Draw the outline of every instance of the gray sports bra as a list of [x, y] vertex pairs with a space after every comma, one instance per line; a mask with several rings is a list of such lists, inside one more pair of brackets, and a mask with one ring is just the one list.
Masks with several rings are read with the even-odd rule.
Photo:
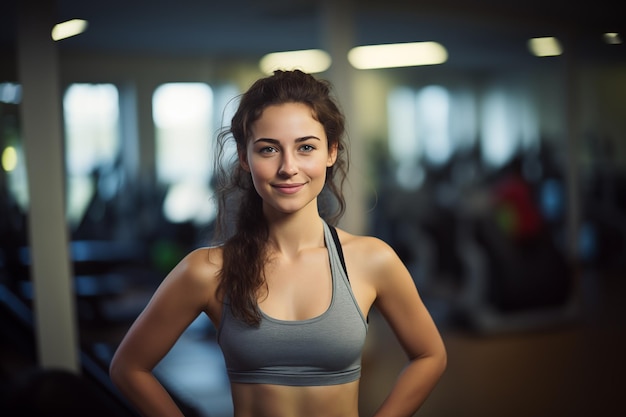
[[357, 304], [351, 289], [343, 263], [340, 244], [333, 230], [324, 222], [325, 243], [329, 253], [330, 265], [333, 287], [332, 299], [328, 309], [318, 317], [297, 321], [288, 321], [275, 319], [261, 312], [262, 318], [259, 326], [251, 326], [234, 317], [227, 302], [224, 303], [224, 308], [217, 335], [219, 344], [223, 353], [229, 378], [232, 383], [252, 383], [299, 386], [333, 385], [351, 382], [360, 378], [361, 370], [361, 355], [367, 332], [367, 321]]

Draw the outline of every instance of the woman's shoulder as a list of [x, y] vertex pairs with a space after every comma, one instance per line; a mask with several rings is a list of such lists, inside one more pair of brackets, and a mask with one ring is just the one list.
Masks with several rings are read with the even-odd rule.
[[397, 260], [397, 256], [393, 248], [383, 240], [374, 236], [353, 234], [341, 229], [337, 229], [339, 238], [342, 246], [343, 251], [346, 256], [361, 260], [369, 265], [383, 264]]
[[340, 240], [349, 276], [354, 289], [361, 285], [361, 290], [368, 288], [375, 293], [377, 298], [387, 288], [400, 278], [406, 276], [406, 269], [399, 257], [391, 246], [378, 237], [354, 234], [343, 231], [337, 231]]
[[209, 284], [216, 284], [219, 272], [222, 266], [222, 247], [200, 247], [189, 252], [178, 264], [175, 269], [177, 275], [198, 283]]
[[188, 299], [189, 304], [196, 304], [206, 312], [212, 320], [219, 320], [219, 316], [221, 308], [221, 304], [218, 297], [219, 275], [222, 265], [222, 247], [202, 247], [193, 250], [186, 255], [171, 272], [168, 278], [172, 279], [173, 287], [178, 294], [184, 294]]
[[187, 254], [185, 259], [189, 264], [189, 266], [195, 269], [210, 269], [208, 270], [220, 269], [222, 265], [222, 260], [223, 248], [220, 246], [207, 246], [205, 247], [201, 247], [194, 249]]

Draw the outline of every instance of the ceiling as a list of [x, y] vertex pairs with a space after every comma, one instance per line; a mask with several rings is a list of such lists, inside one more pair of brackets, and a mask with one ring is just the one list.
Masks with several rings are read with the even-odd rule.
[[[533, 0], [510, 2], [499, 0], [361, 0], [353, 0], [353, 36], [355, 45], [430, 40], [435, 40], [445, 45], [449, 53], [448, 65], [469, 69], [491, 68], [506, 65], [515, 65], [532, 60], [525, 47], [528, 37], [553, 35], [569, 40], [568, 50], [574, 50], [579, 60], [626, 61], [626, 45], [607, 45], [602, 42], [601, 33], [608, 31], [626, 33], [623, 1], [606, 0], [573, 2], [567, 1]], [[225, 57], [248, 59], [256, 59], [269, 52], [323, 47], [322, 1], [308, 0], [229, 0], [225, 1], [197, 0], [164, 1], [160, 0], [58, 0], [58, 21], [74, 18], [88, 19], [89, 27], [84, 34], [61, 41], [61, 51], [145, 55]], [[16, 0], [11, 0], [0, 6], [0, 50], [14, 51], [16, 26]]]

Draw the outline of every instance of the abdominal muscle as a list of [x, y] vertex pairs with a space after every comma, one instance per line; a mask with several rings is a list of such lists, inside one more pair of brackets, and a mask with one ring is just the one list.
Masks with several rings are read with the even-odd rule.
[[358, 417], [358, 380], [347, 384], [324, 386], [285, 386], [262, 384], [247, 384], [235, 383], [231, 384], [231, 389], [234, 408], [234, 417]]

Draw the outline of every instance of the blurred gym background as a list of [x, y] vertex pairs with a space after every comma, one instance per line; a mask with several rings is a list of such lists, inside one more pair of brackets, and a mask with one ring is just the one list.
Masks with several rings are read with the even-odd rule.
[[[490, 0], [401, 1], [229, 0], [130, 1], [10, 0], [0, 4], [0, 384], [3, 415], [105, 415], [134, 416], [107, 379], [107, 366], [120, 339], [169, 270], [191, 249], [209, 244], [215, 212], [212, 202], [212, 154], [216, 132], [228, 124], [238, 95], [273, 66], [268, 60], [283, 52], [314, 52], [311, 64], [299, 54], [294, 64], [332, 82], [347, 116], [352, 165], [348, 188], [348, 210], [341, 226], [351, 232], [375, 235], [387, 241], [403, 259], [443, 335], [449, 352], [449, 370], [417, 416], [565, 416], [620, 415], [626, 408], [620, 399], [624, 387], [626, 244], [626, 54], [623, 4], [617, 1], [571, 2], [529, 0], [513, 3]], [[213, 328], [206, 318], [199, 317], [155, 371], [189, 416], [227, 417], [232, 413], [228, 384]], [[381, 318], [373, 311], [364, 358], [361, 406], [363, 416], [372, 415], [404, 362], [404, 355]], [[357, 47], [396, 44], [416, 48], [361, 63]], [[397, 57], [416, 57], [414, 62], [396, 62]], [[79, 29], [64, 34], [73, 23]]]

